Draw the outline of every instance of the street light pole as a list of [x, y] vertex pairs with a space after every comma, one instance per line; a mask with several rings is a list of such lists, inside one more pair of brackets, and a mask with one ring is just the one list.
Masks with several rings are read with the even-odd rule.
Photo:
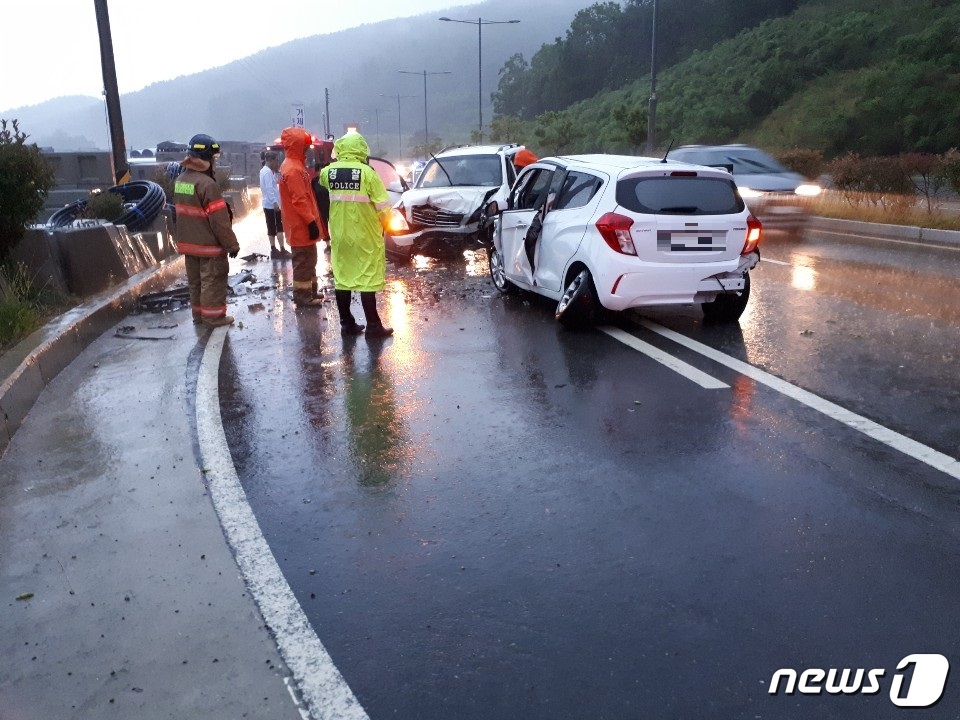
[[[429, 146], [428, 117], [427, 108], [427, 75], [440, 75], [451, 74], [451, 71], [444, 71], [428, 72], [424, 69], [422, 72], [424, 88], [424, 112], [425, 134], [425, 140], [424, 147]], [[404, 74], [409, 74], [420, 75], [420, 72], [408, 71], [401, 70], [397, 72]]]
[[515, 24], [520, 22], [520, 20], [495, 21], [478, 18], [476, 21], [455, 19], [440, 16], [439, 21], [454, 22], [477, 25], [478, 29], [478, 141], [482, 143], [483, 137], [483, 131], [482, 108], [483, 101], [482, 84], [482, 26], [492, 24]]

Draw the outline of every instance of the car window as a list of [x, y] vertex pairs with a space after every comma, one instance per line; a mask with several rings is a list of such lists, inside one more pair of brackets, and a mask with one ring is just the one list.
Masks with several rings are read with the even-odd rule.
[[377, 173], [387, 189], [397, 192], [401, 192], [406, 189], [405, 184], [395, 167], [388, 161], [374, 157], [368, 157], [367, 162]]
[[718, 167], [726, 167], [736, 174], [755, 174], [786, 173], [790, 171], [768, 154], [756, 148], [725, 148], [714, 150], [677, 151], [670, 158], [689, 163]]
[[473, 186], [496, 187], [504, 183], [500, 155], [487, 155], [456, 156], [431, 159], [417, 184], [421, 188], [461, 186]]
[[516, 195], [512, 207], [516, 209], [533, 209], [546, 200], [553, 177], [553, 170], [544, 168], [537, 168], [530, 172], [516, 191]]
[[589, 203], [603, 184], [601, 178], [575, 171], [569, 171], [565, 177], [554, 204], [554, 209], [567, 209], [581, 207]]
[[628, 178], [617, 182], [616, 202], [630, 211], [649, 214], [675, 214], [696, 215], [735, 214], [741, 212], [745, 206], [737, 191], [732, 179], [682, 176]]
[[743, 174], [755, 174], [786, 173], [790, 171], [772, 157], [757, 149], [746, 148], [725, 154], [725, 160], [734, 166], [734, 173]]

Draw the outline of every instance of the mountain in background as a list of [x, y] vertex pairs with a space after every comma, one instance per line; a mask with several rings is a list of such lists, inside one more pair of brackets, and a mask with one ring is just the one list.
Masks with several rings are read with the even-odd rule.
[[[347, 124], [359, 124], [373, 151], [392, 158], [424, 140], [424, 79], [421, 73], [426, 69], [426, 120], [431, 138], [439, 136], [447, 144], [469, 142], [478, 124], [478, 46], [476, 25], [438, 21], [441, 16], [467, 20], [474, 18], [519, 19], [519, 24], [483, 26], [483, 117], [485, 127], [493, 117], [490, 95], [497, 89], [499, 72], [508, 58], [518, 52], [528, 56], [565, 33], [578, 10], [591, 4], [585, 0], [543, 0], [535, 5], [503, 0], [491, 1], [413, 17], [384, 21], [333, 33], [295, 40], [210, 70], [161, 82], [121, 96], [121, 110], [128, 149], [142, 149], [166, 140], [182, 142], [201, 131], [223, 140], [272, 141], [290, 123], [292, 103], [303, 102], [307, 128], [318, 135], [324, 133], [325, 89], [329, 89], [330, 131], [339, 137]], [[103, 99], [83, 97], [62, 97], [32, 106], [2, 111], [0, 117], [19, 120], [20, 127], [37, 145], [61, 151], [110, 147]], [[143, 52], [158, 52], [154, 43], [144, 43]]]
[[[661, 151], [670, 144], [743, 142], [772, 150], [812, 149], [829, 159], [849, 152], [882, 156], [904, 153], [943, 153], [960, 146], [960, 4], [953, 0], [778, 0], [768, 3], [775, 15], [744, 18], [739, 33], [736, 22], [727, 26], [722, 40], [711, 27], [657, 29], [673, 46], [697, 48], [664, 63], [658, 76], [655, 138]], [[631, 13], [649, 11], [650, 0], [634, 0], [619, 14], [609, 2], [580, 15], [563, 42], [544, 47], [530, 63], [508, 63], [497, 99], [496, 131], [547, 153], [636, 152], [646, 145], [650, 77], [641, 63], [628, 72], [610, 60], [623, 57], [643, 26], [641, 22], [632, 34], [623, 30]], [[687, 12], [699, 20], [710, 12], [733, 15], [745, 0], [659, 0], [666, 23], [670, 10]], [[596, 75], [588, 90], [578, 89], [574, 83], [592, 71]], [[537, 105], [558, 97], [568, 99], [545, 111]], [[573, 58], [582, 72], [563, 71]]]

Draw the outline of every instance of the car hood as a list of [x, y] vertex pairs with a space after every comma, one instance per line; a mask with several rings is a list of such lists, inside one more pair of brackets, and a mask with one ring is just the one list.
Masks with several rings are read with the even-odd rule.
[[402, 197], [402, 201], [406, 207], [429, 205], [451, 212], [465, 215], [469, 215], [483, 204], [487, 196], [496, 192], [500, 188], [488, 187], [444, 187], [439, 188], [431, 188], [413, 189], [405, 192]]

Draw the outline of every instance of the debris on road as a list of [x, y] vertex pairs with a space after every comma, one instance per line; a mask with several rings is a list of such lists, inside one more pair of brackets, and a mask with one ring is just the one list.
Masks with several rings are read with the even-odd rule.
[[175, 335], [155, 335], [135, 334], [137, 330], [136, 326], [126, 325], [118, 328], [114, 336], [116, 337], [127, 339], [150, 340], [173, 340]]
[[189, 306], [189, 287], [183, 286], [168, 290], [146, 294], [138, 297], [137, 302], [136, 312], [164, 312], [177, 310]]

